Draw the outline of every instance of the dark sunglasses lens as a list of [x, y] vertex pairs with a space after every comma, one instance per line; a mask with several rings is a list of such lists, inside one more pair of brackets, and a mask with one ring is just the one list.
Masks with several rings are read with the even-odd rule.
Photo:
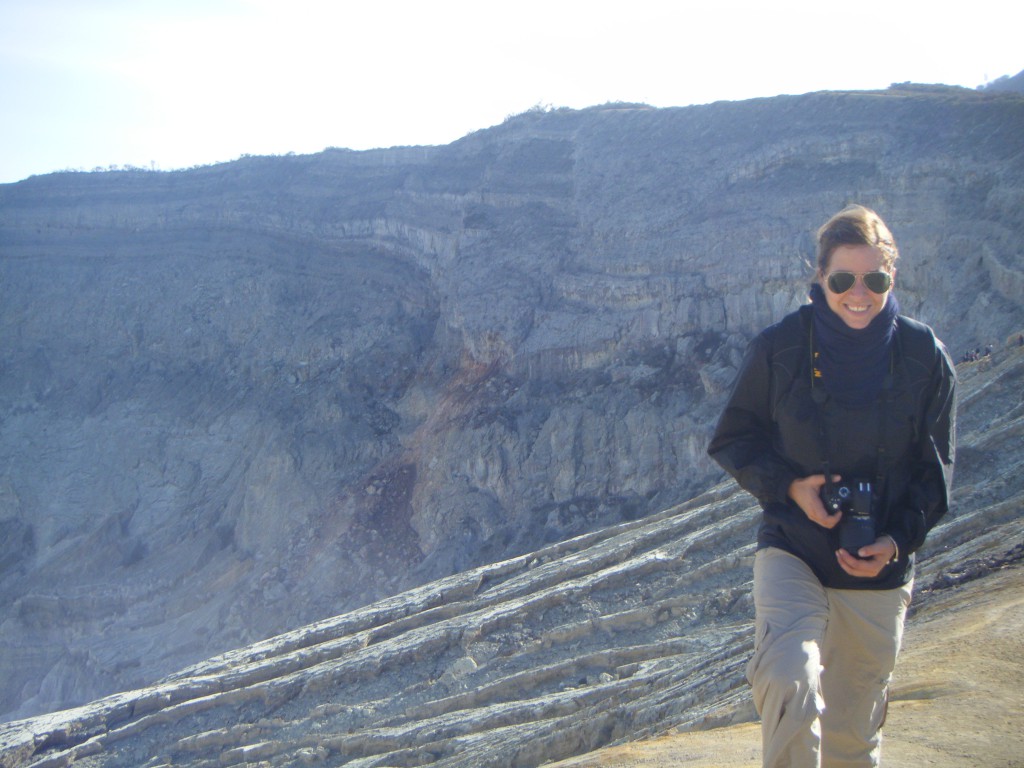
[[[847, 292], [853, 287], [856, 281], [856, 274], [849, 272], [837, 271], [830, 275], [827, 282], [829, 288], [833, 293], [840, 294]], [[891, 286], [892, 282], [891, 275], [882, 271], [863, 274], [864, 285], [871, 291], [877, 294], [885, 293]]]
[[878, 271], [865, 274], [863, 278], [864, 283], [869, 290], [877, 294], [885, 293], [891, 287], [891, 276], [885, 272]]
[[857, 277], [853, 274], [848, 272], [834, 272], [828, 278], [827, 283], [830, 290], [834, 293], [839, 294], [844, 293], [852, 288]]

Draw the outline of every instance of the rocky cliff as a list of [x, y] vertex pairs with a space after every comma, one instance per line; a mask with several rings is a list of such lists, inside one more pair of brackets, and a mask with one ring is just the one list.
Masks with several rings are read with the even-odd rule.
[[139, 686], [200, 660], [444, 577], [663, 511], [722, 479], [702, 454], [706, 437], [747, 337], [803, 300], [814, 227], [854, 199], [877, 208], [893, 227], [904, 254], [897, 282], [903, 310], [933, 325], [957, 355], [965, 348], [1003, 340], [1024, 328], [1024, 99], [1019, 94], [905, 86], [882, 92], [817, 94], [667, 110], [627, 105], [527, 113], [447, 146], [243, 160], [176, 173], [57, 174], [0, 188], [0, 719], [33, 715]]
[[[730, 481], [665, 512], [575, 537], [526, 555], [464, 571], [347, 613], [205, 661], [139, 690], [126, 692], [71, 710], [0, 726], [0, 768], [183, 766], [348, 766], [361, 768], [430, 765], [449, 768], [530, 767], [648, 736], [748, 721], [754, 714], [742, 672], [752, 649], [751, 561], [758, 508]], [[923, 552], [909, 624], [915, 630], [917, 612], [989, 595], [985, 583], [1017, 596], [1024, 583], [1024, 462], [1019, 448], [1024, 432], [1024, 347], [1012, 346], [983, 361], [962, 366], [964, 462], [952, 512], [933, 532]], [[930, 746], [929, 759], [946, 750], [955, 765], [1015, 765], [1023, 742], [1019, 727], [997, 707], [977, 707], [978, 698], [987, 699], [984, 676], [968, 680], [955, 716], [979, 730], [975, 739], [960, 731], [950, 738], [948, 717], [934, 730], [917, 734]], [[948, 687], [953, 676], [941, 655], [970, 630], [931, 618], [933, 686]], [[1022, 682], [1017, 619], [997, 631], [1011, 641], [997, 646], [1005, 655], [987, 665], [1003, 680]], [[997, 626], [1010, 604], [985, 605]], [[935, 692], [895, 689], [912, 702]], [[994, 711], [996, 717], [976, 723], [977, 713]]]

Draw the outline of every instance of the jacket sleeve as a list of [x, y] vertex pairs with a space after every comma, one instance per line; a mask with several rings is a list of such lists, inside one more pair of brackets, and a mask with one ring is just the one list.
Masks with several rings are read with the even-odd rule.
[[752, 494], [763, 505], [787, 501], [789, 484], [799, 476], [774, 449], [774, 428], [771, 417], [772, 329], [768, 329], [753, 340], [748, 347], [727, 403], [719, 419], [708, 448], [709, 456], [734, 477], [742, 488]]
[[911, 481], [898, 514], [892, 516], [885, 532], [892, 537], [898, 546], [901, 558], [919, 549], [923, 544], [928, 533], [948, 510], [955, 459], [957, 388], [955, 368], [945, 348], [936, 340], [936, 354], [927, 389], [924, 394], [926, 405], [915, 453], [915, 462], [911, 469]]

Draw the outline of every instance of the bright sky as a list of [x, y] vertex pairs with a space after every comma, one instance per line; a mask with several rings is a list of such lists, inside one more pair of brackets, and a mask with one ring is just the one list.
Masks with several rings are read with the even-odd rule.
[[989, 0], [966, 2], [891, 0], [835, 3], [824, 0], [445, 0], [0, 0], [0, 184], [55, 170], [131, 165], [165, 170], [230, 160], [245, 154], [312, 153], [330, 146], [362, 149], [400, 145], [445, 144], [537, 105], [579, 108], [615, 101], [677, 106], [833, 89], [881, 89], [902, 81], [974, 86], [1024, 70], [1024, 3]]

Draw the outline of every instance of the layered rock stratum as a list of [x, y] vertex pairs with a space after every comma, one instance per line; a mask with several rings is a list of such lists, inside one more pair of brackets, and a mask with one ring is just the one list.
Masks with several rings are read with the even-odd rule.
[[[826, 93], [674, 109], [626, 105], [527, 113], [446, 146], [261, 158], [171, 173], [53, 174], [0, 188], [0, 719], [22, 718], [141, 688], [192, 664], [316, 622], [344, 621], [342, 637], [386, 625], [381, 599], [404, 600], [442, 579], [493, 569], [473, 596], [507, 580], [529, 582], [546, 549], [668, 520], [723, 479], [704, 456], [704, 443], [748, 337], [804, 300], [814, 227], [848, 201], [871, 204], [890, 222], [903, 252], [897, 284], [903, 310], [933, 325], [955, 355], [992, 342], [1000, 350], [1024, 328], [1024, 97], [943, 87], [901, 86], [877, 93]], [[1010, 431], [999, 454], [964, 441], [957, 482], [1020, 451]], [[722, 486], [736, 547], [750, 543], [750, 507]], [[969, 486], [979, 508], [998, 507], [1012, 481], [981, 482]], [[743, 568], [725, 578], [743, 600]], [[666, 579], [686, 578], [651, 554]]]
[[[0, 726], [0, 766], [263, 766], [465, 766], [537, 766], [611, 744], [752, 720], [753, 711], [742, 673], [753, 639], [750, 591], [753, 528], [760, 512], [731, 481], [673, 509], [545, 547], [527, 555], [450, 576], [368, 606], [208, 660], [142, 689], [115, 695], [80, 708]], [[1016, 621], [1003, 627], [1004, 643], [989, 643], [993, 670], [1011, 690], [1022, 682], [1020, 588], [1024, 583], [1024, 484], [1020, 453], [1005, 450], [1024, 436], [1024, 348], [1012, 347], [964, 371], [964, 437], [974, 456], [955, 499], [956, 512], [933, 532], [919, 576], [910, 632], [930, 609], [971, 602], [1012, 611]], [[952, 753], [954, 765], [1010, 765], [1024, 743], [1009, 711], [975, 725], [975, 733], [999, 737], [993, 745], [942, 723], [921, 735], [934, 756]], [[954, 614], [926, 629], [932, 674], [897, 692], [897, 700], [928, 699], [957, 679], [945, 656], [970, 639], [970, 628]], [[965, 688], [956, 717], [968, 722], [972, 711]], [[997, 599], [1000, 592], [1018, 596], [1013, 604]], [[964, 682], [975, 688], [986, 681], [978, 675]]]

